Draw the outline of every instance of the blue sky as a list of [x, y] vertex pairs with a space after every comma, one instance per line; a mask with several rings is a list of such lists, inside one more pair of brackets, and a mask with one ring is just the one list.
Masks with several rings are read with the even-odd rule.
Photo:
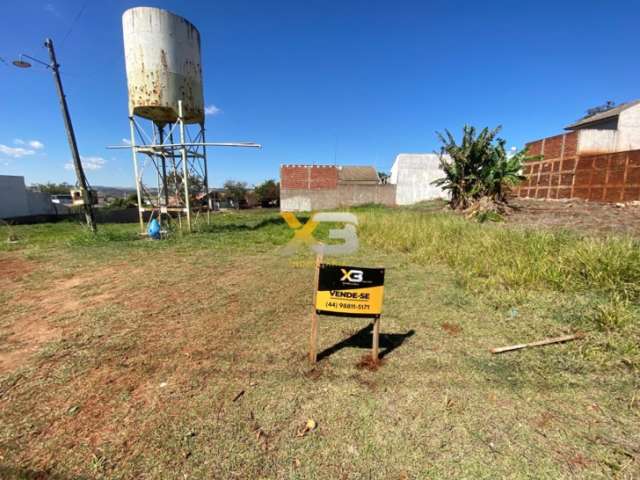
[[[232, 0], [200, 1], [25, 1], [3, 2], [0, 35], [0, 65], [0, 174], [24, 175], [27, 182], [74, 181], [73, 171], [64, 168], [70, 157], [51, 75], [44, 68], [18, 69], [9, 64], [21, 51], [46, 60], [43, 39], [50, 35], [56, 44], [80, 150], [92, 185], [133, 186], [132, 164], [128, 152], [104, 149], [128, 136], [127, 102], [121, 27], [121, 12], [132, 6], [146, 5], [166, 8], [191, 20], [201, 31], [205, 103], [221, 110], [206, 118], [209, 141], [254, 141], [264, 144], [262, 151], [217, 149], [210, 152], [209, 166], [214, 186], [232, 178], [254, 183], [277, 176], [280, 163], [374, 164], [379, 170], [388, 170], [399, 152], [431, 152], [439, 147], [434, 132], [448, 128], [457, 133], [466, 122], [478, 126], [502, 125], [509, 146], [522, 146], [526, 141], [557, 133], [588, 108], [610, 99], [620, 102], [640, 97], [637, 28], [640, 9], [639, 1], [439, 1], [260, 1]], [[83, 14], [73, 23], [84, 4]]]

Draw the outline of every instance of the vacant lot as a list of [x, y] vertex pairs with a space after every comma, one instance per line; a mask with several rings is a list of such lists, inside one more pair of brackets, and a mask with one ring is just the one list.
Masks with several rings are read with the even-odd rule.
[[517, 210], [507, 219], [511, 223], [537, 228], [567, 228], [587, 233], [610, 234], [626, 234], [640, 236], [640, 204], [622, 204], [589, 202], [581, 200], [561, 201], [550, 201], [514, 199], [512, 204]]
[[[4, 244], [8, 231], [2, 230], [0, 253], [0, 478], [348, 478], [637, 478], [640, 474], [640, 249], [632, 237], [498, 224], [475, 224], [434, 207], [404, 209], [358, 208], [360, 249], [354, 256], [326, 261], [386, 267], [385, 314], [381, 322], [383, 363], [376, 371], [361, 366], [372, 338], [366, 321], [321, 316], [319, 364], [310, 366], [307, 359], [313, 257], [306, 250], [291, 258], [278, 253], [293, 234], [276, 213], [220, 214], [197, 234], [156, 242], [138, 239], [135, 225], [103, 225], [95, 240], [71, 223], [13, 228], [20, 242]], [[491, 356], [488, 348], [583, 331], [584, 340]], [[314, 419], [318, 427], [300, 436], [308, 419]], [[326, 238], [326, 226], [315, 237]]]

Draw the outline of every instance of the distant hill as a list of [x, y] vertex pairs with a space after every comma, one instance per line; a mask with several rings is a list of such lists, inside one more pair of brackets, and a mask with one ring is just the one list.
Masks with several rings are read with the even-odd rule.
[[100, 186], [96, 185], [92, 185], [91, 189], [92, 188], [96, 190], [100, 194], [104, 196], [115, 197], [125, 197], [131, 194], [135, 194], [136, 192], [135, 188], [121, 187]]

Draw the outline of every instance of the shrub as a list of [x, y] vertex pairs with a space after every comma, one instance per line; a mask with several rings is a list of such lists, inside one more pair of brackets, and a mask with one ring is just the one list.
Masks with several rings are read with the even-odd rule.
[[440, 166], [444, 173], [444, 177], [436, 180], [432, 183], [450, 192], [450, 206], [455, 209], [466, 209], [474, 202], [484, 197], [488, 197], [497, 202], [502, 203], [506, 202], [505, 191], [504, 187], [515, 184], [525, 179], [521, 174], [522, 163], [530, 158], [524, 150], [510, 154], [505, 149], [506, 140], [497, 137], [501, 127], [490, 130], [486, 127], [476, 135], [476, 129], [465, 124], [460, 145], [449, 131], [445, 129], [445, 134], [437, 134], [443, 145], [441, 149]]

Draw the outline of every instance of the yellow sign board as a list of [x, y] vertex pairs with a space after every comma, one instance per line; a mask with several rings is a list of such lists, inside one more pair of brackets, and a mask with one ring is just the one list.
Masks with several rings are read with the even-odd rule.
[[384, 281], [385, 270], [380, 268], [366, 268], [320, 264], [316, 297], [316, 313], [330, 315], [356, 317], [370, 317], [379, 318], [382, 312]]

